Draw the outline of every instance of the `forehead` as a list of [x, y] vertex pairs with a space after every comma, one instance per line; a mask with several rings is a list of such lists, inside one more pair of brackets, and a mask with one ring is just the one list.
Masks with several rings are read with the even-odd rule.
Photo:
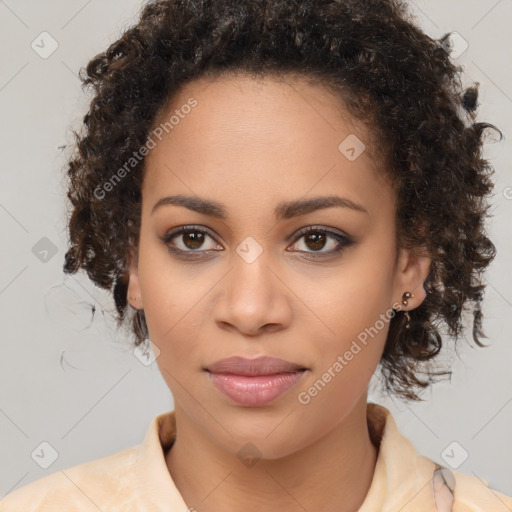
[[201, 196], [235, 194], [242, 201], [261, 201], [264, 197], [270, 203], [311, 193], [337, 192], [355, 200], [365, 195], [369, 201], [383, 198], [385, 184], [382, 173], [376, 171], [378, 164], [374, 159], [367, 128], [348, 114], [338, 96], [329, 89], [300, 78], [281, 79], [273, 77], [256, 78], [248, 75], [205, 78], [188, 83], [174, 96], [153, 125], [157, 130], [160, 126], [160, 139], [146, 157], [143, 197], [156, 201], [163, 192], [194, 194]]

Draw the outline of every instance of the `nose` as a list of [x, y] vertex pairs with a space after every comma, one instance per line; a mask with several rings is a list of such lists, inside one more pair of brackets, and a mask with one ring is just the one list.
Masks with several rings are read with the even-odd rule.
[[279, 276], [279, 271], [271, 268], [271, 264], [264, 251], [255, 261], [249, 262], [245, 260], [237, 254], [233, 254], [233, 262], [231, 271], [223, 278], [223, 290], [214, 307], [214, 315], [215, 321], [220, 328], [250, 336], [256, 336], [263, 333], [275, 332], [284, 329], [289, 326], [292, 315], [291, 305], [289, 300], [291, 293], [285, 284], [284, 276]]

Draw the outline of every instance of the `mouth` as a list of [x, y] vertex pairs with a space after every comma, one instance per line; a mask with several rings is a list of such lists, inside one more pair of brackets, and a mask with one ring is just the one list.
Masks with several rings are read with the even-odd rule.
[[269, 403], [281, 396], [298, 383], [303, 377], [308, 369], [303, 366], [280, 359], [265, 356], [254, 359], [249, 359], [241, 357], [234, 357], [221, 360], [205, 368], [215, 388], [236, 404], [250, 407], [261, 406]]

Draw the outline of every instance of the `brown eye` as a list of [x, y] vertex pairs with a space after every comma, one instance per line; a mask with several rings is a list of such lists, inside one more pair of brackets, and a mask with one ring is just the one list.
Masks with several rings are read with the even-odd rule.
[[222, 250], [219, 245], [209, 233], [204, 230], [190, 226], [183, 226], [177, 230], [166, 235], [162, 239], [163, 242], [167, 247], [170, 252], [180, 255], [187, 255], [187, 253], [198, 253], [192, 255], [195, 257], [207, 252]]
[[201, 247], [204, 242], [204, 234], [199, 232], [190, 232], [188, 233], [184, 233], [182, 238], [184, 245], [188, 248], [193, 249], [197, 249]]
[[[306, 258], [328, 257], [343, 251], [346, 248], [354, 244], [354, 240], [347, 236], [322, 228], [311, 226], [300, 231], [292, 247], [296, 245], [295, 250], [304, 254]], [[327, 247], [328, 250], [322, 250]]]
[[319, 233], [312, 233], [305, 235], [305, 243], [307, 247], [315, 251], [322, 249], [325, 245], [327, 240], [326, 234], [317, 232]]

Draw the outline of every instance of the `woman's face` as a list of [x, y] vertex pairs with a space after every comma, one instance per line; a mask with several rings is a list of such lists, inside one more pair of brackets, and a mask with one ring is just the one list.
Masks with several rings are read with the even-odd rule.
[[[407, 309], [415, 307], [424, 299], [423, 281], [428, 271], [428, 261], [401, 250], [396, 264], [395, 201], [392, 189], [374, 169], [380, 165], [369, 157], [369, 140], [362, 126], [351, 119], [329, 90], [300, 81], [281, 82], [268, 78], [261, 82], [246, 76], [195, 80], [182, 89], [161, 121], [169, 123], [152, 134], [156, 146], [148, 152], [142, 195], [142, 215], [138, 261], [131, 266], [129, 292], [131, 305], [144, 310], [151, 340], [160, 352], [156, 362], [174, 397], [177, 418], [194, 426], [232, 454], [250, 440], [266, 459], [288, 455], [322, 437], [348, 418], [356, 404], [366, 403], [367, 387], [383, 351], [393, 308], [398, 309], [404, 291], [414, 292]], [[268, 356], [294, 363], [307, 370], [274, 377], [227, 377], [207, 371], [216, 361], [234, 356], [249, 358]], [[187, 198], [189, 207], [167, 198], [177, 196]], [[328, 207], [320, 207], [327, 196], [339, 202]], [[186, 226], [186, 233], [172, 234]]]

